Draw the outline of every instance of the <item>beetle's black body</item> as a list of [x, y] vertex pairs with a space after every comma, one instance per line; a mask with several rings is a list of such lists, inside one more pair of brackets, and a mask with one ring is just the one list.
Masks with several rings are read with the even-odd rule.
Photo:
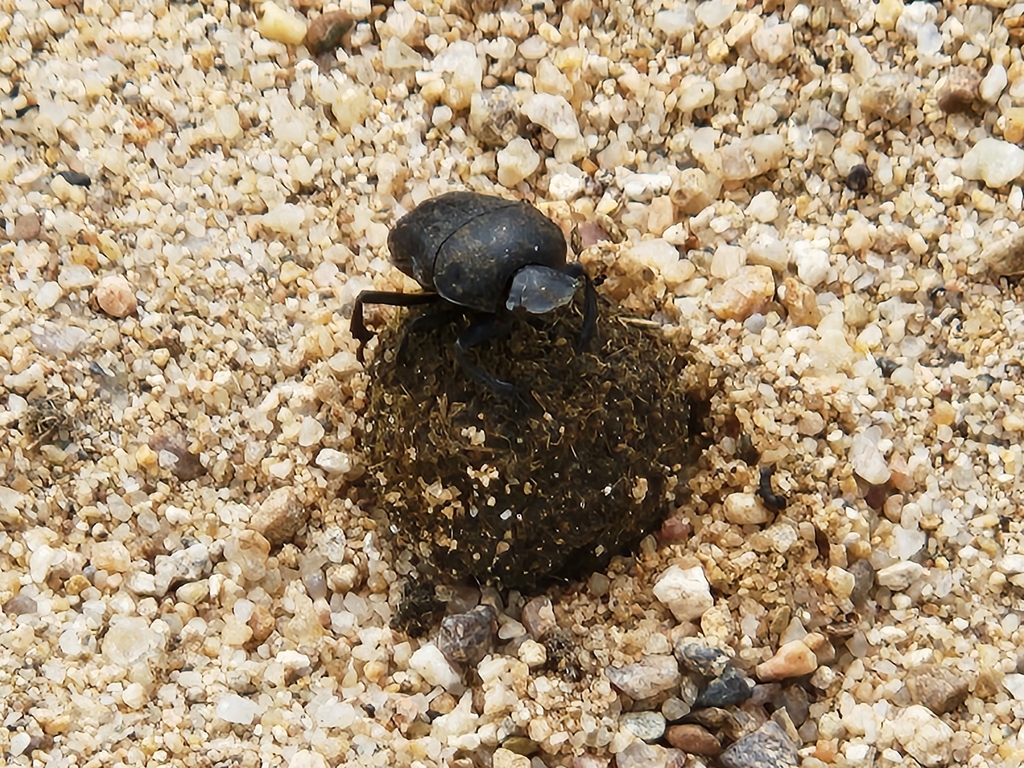
[[585, 286], [584, 319], [580, 337], [582, 347], [594, 332], [597, 311], [594, 287], [583, 267], [577, 263], [566, 264], [566, 240], [557, 225], [529, 204], [470, 192], [452, 192], [425, 202], [398, 221], [387, 239], [393, 264], [429, 291], [420, 295], [366, 290], [357, 297], [353, 310], [351, 333], [361, 344], [373, 336], [364, 324], [363, 305], [371, 303], [407, 306], [441, 300], [479, 314], [458, 338], [455, 351], [461, 366], [475, 379], [498, 392], [508, 394], [514, 390], [511, 384], [497, 380], [472, 364], [464, 354], [467, 349], [504, 332], [508, 325], [500, 319], [518, 306], [535, 315], [548, 312], [571, 301], [580, 278]]

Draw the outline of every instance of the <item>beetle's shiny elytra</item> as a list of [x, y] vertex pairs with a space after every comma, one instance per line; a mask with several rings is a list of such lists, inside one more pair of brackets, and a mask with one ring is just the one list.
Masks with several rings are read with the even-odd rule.
[[566, 263], [566, 241], [559, 227], [529, 204], [470, 192], [452, 192], [427, 201], [399, 220], [388, 237], [392, 263], [429, 291], [420, 295], [366, 290], [357, 297], [353, 310], [351, 333], [361, 344], [373, 336], [363, 320], [363, 305], [373, 303], [407, 306], [441, 300], [476, 313], [472, 323], [458, 338], [454, 352], [467, 374], [499, 393], [512, 394], [514, 387], [485, 373], [467, 359], [466, 350], [507, 330], [507, 311], [518, 308], [539, 315], [571, 302], [581, 279], [585, 289], [584, 317], [579, 346], [584, 346], [595, 331], [597, 309], [596, 295], [590, 278], [580, 263]]

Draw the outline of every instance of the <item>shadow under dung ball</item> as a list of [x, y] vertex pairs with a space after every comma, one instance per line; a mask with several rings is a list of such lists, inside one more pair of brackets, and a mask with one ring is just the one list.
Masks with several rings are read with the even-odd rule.
[[413, 332], [402, 345], [402, 327], [381, 332], [371, 376], [364, 442], [371, 484], [379, 490], [382, 505], [403, 541], [445, 578], [477, 580], [525, 590], [541, 587], [554, 578], [585, 578], [659, 526], [674, 496], [677, 474], [695, 455], [688, 432], [689, 406], [681, 372], [684, 364], [674, 346], [657, 331], [603, 307], [597, 337], [586, 354], [573, 351], [581, 320], [578, 308], [572, 305], [542, 317], [515, 317], [510, 335], [472, 349], [477, 365], [529, 395], [517, 398], [503, 397], [467, 377], [453, 356], [454, 340], [466, 321], [445, 324], [429, 332]]

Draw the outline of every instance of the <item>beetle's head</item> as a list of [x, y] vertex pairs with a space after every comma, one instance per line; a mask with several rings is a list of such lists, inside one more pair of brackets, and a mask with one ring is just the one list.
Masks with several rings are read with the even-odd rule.
[[512, 280], [506, 302], [506, 306], [510, 311], [520, 307], [533, 314], [544, 314], [569, 303], [575, 294], [578, 283], [577, 278], [547, 266], [539, 265], [527, 265], [516, 272]]

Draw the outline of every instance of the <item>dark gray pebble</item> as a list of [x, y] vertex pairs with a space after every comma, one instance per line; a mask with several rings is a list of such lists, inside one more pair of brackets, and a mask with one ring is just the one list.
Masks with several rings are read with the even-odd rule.
[[445, 617], [442, 621], [437, 644], [445, 657], [455, 663], [475, 665], [491, 650], [495, 636], [497, 612], [491, 605], [480, 605], [468, 612]]
[[720, 755], [719, 761], [723, 768], [797, 768], [800, 763], [796, 746], [783, 729], [776, 722], [768, 721], [755, 732], [739, 739]]
[[719, 677], [711, 681], [708, 685], [699, 695], [694, 704], [694, 708], [716, 707], [721, 708], [738, 704], [750, 698], [753, 690], [753, 682], [745, 675], [734, 667], [728, 665]]
[[86, 174], [75, 171], [63, 171], [56, 174], [61, 177], [63, 177], [71, 185], [83, 187], [91, 187], [91, 178]]
[[730, 657], [722, 650], [710, 647], [702, 641], [694, 638], [685, 638], [675, 643], [674, 652], [678, 660], [686, 669], [708, 677], [717, 678], [722, 674], [730, 661]]

